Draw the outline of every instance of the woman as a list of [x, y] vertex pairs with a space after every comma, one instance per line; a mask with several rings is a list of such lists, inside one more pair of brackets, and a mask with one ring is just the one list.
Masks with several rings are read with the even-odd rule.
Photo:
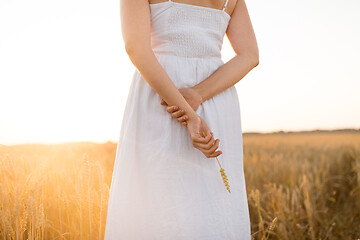
[[[259, 63], [256, 39], [244, 0], [206, 0], [202, 1], [188, 0], [121, 0], [120, 9], [122, 33], [126, 50], [136, 69], [133, 76], [124, 113], [117, 150], [110, 192], [105, 233], [105, 239], [145, 240], [213, 240], [250, 239], [250, 224], [243, 167], [243, 153], [240, 111], [238, 96], [234, 85]], [[221, 58], [221, 49], [225, 32], [236, 54], [226, 65]], [[219, 171], [219, 162], [226, 173], [232, 192], [227, 190]]]

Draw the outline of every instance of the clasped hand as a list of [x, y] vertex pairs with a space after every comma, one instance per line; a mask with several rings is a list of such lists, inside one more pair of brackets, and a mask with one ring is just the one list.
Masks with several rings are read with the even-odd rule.
[[[179, 122], [183, 125], [186, 126], [189, 133], [192, 141], [192, 145], [203, 153], [206, 157], [210, 158], [219, 156], [223, 152], [215, 150], [219, 147], [220, 140], [214, 138], [213, 134], [207, 124], [200, 116], [194, 119], [190, 119], [184, 110], [180, 109], [175, 105], [170, 106], [162, 99], [161, 105], [167, 106], [166, 109], [169, 114]], [[182, 88], [178, 90], [181, 91], [180, 92], [195, 112], [202, 102], [202, 98], [194, 89], [190, 88]], [[206, 136], [203, 136], [203, 132], [205, 132]]]

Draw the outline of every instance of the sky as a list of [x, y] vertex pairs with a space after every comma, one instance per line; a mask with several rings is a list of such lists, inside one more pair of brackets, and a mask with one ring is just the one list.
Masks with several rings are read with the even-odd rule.
[[[125, 52], [120, 25], [119, 0], [66, 0], [60, 1], [46, 0], [0, 0], [0, 144], [9, 145], [28, 143], [43, 143], [47, 144], [80, 141], [105, 142], [110, 141], [117, 142], [119, 138], [121, 123], [133, 72], [135, 68]], [[241, 124], [243, 132], [297, 131], [319, 129], [360, 128], [360, 45], [360, 1], [356, 0], [254, 0], [246, 2], [258, 42], [260, 58], [260, 64], [235, 85], [238, 93], [241, 113]], [[226, 36], [222, 50], [223, 62], [229, 61], [235, 55]]]

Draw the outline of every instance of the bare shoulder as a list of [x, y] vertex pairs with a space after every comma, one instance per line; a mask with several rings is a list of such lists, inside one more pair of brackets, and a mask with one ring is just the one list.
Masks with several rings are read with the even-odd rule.
[[228, 0], [228, 2], [225, 10], [231, 17], [233, 13], [237, 4], [237, 2], [240, 0]]
[[231, 17], [226, 33], [232, 47], [235, 53], [239, 54], [243, 53], [250, 54], [256, 58], [257, 58], [258, 54], [258, 48], [256, 38], [250, 17], [245, 1], [246, 0], [228, 0], [232, 5], [228, 8], [232, 10]]

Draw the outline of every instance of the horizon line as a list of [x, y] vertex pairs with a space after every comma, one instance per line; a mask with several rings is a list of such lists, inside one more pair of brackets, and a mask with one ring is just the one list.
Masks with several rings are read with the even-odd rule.
[[[319, 129], [307, 130], [289, 131], [281, 130], [269, 132], [252, 131], [244, 132], [241, 134], [246, 135], [261, 135], [282, 134], [292, 134], [313, 133], [360, 133], [360, 128], [340, 128], [336, 129]], [[8, 144], [8, 145], [0, 143], [0, 147], [8, 147], [26, 145], [52, 145], [73, 144], [107, 144], [112, 143], [117, 144], [117, 142], [108, 140], [109, 141], [103, 141], [99, 142], [95, 141], [72, 141], [53, 143], [33, 143], [29, 142], [29, 143]]]

